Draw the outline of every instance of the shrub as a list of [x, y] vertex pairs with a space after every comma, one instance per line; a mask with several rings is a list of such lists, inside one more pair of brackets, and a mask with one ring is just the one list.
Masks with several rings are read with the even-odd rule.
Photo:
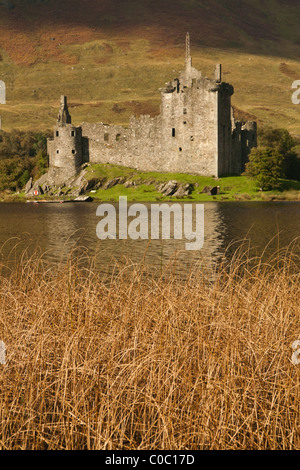
[[267, 147], [263, 147], [252, 149], [249, 157], [249, 161], [246, 165], [246, 169], [245, 174], [256, 179], [257, 183], [263, 190], [278, 189], [280, 186], [280, 178], [282, 178], [284, 173], [284, 157], [278, 150]]
[[299, 150], [297, 153], [297, 140], [291, 136], [289, 132], [285, 129], [279, 128], [260, 128], [258, 135], [258, 147], [266, 147], [271, 148], [278, 151], [283, 157], [282, 177], [295, 180], [300, 180], [300, 165]]
[[50, 133], [36, 133], [31, 131], [27, 132], [23, 131], [14, 130], [10, 132], [0, 131], [0, 192], [7, 189], [14, 191], [23, 187], [30, 177], [37, 178], [46, 171], [48, 165], [47, 150], [47, 138]]

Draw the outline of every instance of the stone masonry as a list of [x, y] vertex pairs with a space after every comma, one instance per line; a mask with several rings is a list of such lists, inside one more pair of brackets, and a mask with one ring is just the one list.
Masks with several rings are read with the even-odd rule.
[[200, 71], [193, 67], [190, 52], [189, 34], [187, 32], [185, 66], [179, 77], [167, 83], [165, 87], [160, 89], [161, 95], [160, 114], [154, 118], [144, 114], [138, 118], [132, 117], [128, 128], [100, 123], [83, 123], [77, 127], [71, 124], [71, 117], [68, 111], [66, 96], [61, 96], [61, 104], [53, 139], [48, 139], [49, 168], [63, 170], [66, 175], [71, 176], [78, 172], [82, 164], [87, 162], [96, 163], [112, 163], [145, 171], [176, 172], [218, 177], [233, 174], [239, 174], [243, 172], [251, 148], [257, 145], [257, 131], [256, 122], [243, 122], [235, 121], [231, 104], [231, 97], [234, 91], [232, 86], [222, 81], [221, 65], [217, 64], [212, 78], [203, 77]]

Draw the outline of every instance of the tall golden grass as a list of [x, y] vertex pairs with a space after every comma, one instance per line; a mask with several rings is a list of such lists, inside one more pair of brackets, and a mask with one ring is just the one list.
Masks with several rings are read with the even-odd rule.
[[159, 449], [178, 450], [211, 449], [299, 449], [300, 366], [294, 365], [291, 360], [293, 341], [300, 338], [299, 315], [300, 282], [299, 261], [295, 254], [278, 252], [273, 260], [252, 259], [241, 251], [219, 269], [212, 281], [198, 267], [182, 282], [172, 274], [172, 266], [155, 276], [149, 268], [129, 262], [120, 265], [113, 276], [103, 277], [92, 260], [84, 265], [73, 258], [54, 268], [46, 264], [41, 256], [21, 257], [17, 265], [0, 275], [0, 339], [6, 343], [6, 363], [0, 366], [0, 449]]

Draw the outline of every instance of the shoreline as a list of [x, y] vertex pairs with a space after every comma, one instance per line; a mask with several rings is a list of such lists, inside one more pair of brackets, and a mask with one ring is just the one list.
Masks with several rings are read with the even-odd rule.
[[[265, 198], [233, 198], [211, 197], [203, 198], [200, 200], [194, 197], [173, 199], [169, 198], [157, 199], [155, 200], [151, 198], [147, 199], [128, 199], [128, 203], [180, 203], [207, 203], [211, 202], [230, 203], [240, 202], [247, 203], [260, 203], [296, 202], [300, 203], [300, 194], [298, 198], [278, 198], [270, 196]], [[0, 203], [11, 203], [34, 204], [50, 204], [81, 203], [101, 202], [119, 203], [119, 197], [115, 198], [106, 199], [91, 196], [87, 196], [88, 200], [64, 199], [48, 198], [50, 199], [33, 199], [25, 197], [20, 197], [15, 195], [7, 196], [7, 195], [2, 199], [0, 194]]]
[[279, 180], [278, 189], [266, 190], [259, 188], [253, 179], [244, 175], [238, 176], [228, 176], [219, 178], [182, 173], [144, 172], [131, 168], [108, 164], [85, 164], [78, 173], [70, 177], [64, 173], [58, 176], [52, 169], [33, 181], [31, 177], [23, 189], [14, 192], [7, 190], [0, 191], [0, 202], [20, 202], [35, 201], [68, 202], [83, 199], [104, 202], [118, 202], [120, 196], [126, 196], [129, 202], [242, 202], [257, 202], [300, 201], [300, 181], [283, 179]]

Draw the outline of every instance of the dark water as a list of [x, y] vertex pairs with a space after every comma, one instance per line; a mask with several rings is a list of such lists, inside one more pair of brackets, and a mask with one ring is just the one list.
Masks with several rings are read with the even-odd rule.
[[[185, 240], [108, 240], [99, 240], [96, 235], [96, 226], [100, 219], [95, 215], [99, 202], [93, 203], [39, 204], [0, 203], [0, 261], [4, 262], [8, 260], [12, 262], [26, 250], [28, 256], [38, 247], [48, 261], [55, 263], [66, 260], [70, 253], [93, 256], [97, 267], [104, 272], [111, 272], [116, 261], [128, 259], [138, 263], [143, 260], [147, 264], [158, 267], [163, 266], [171, 261], [176, 264], [177, 273], [185, 275], [196, 262], [210, 266], [221, 261], [224, 256], [230, 257], [235, 249], [245, 240], [244, 247], [250, 245], [252, 252], [260, 255], [268, 244], [267, 253], [269, 254], [280, 248], [288, 247], [300, 234], [300, 202], [276, 202], [268, 203], [240, 202], [224, 203], [210, 202], [204, 204], [204, 247], [197, 251], [185, 251]], [[299, 241], [295, 241], [293, 251], [299, 253]]]

